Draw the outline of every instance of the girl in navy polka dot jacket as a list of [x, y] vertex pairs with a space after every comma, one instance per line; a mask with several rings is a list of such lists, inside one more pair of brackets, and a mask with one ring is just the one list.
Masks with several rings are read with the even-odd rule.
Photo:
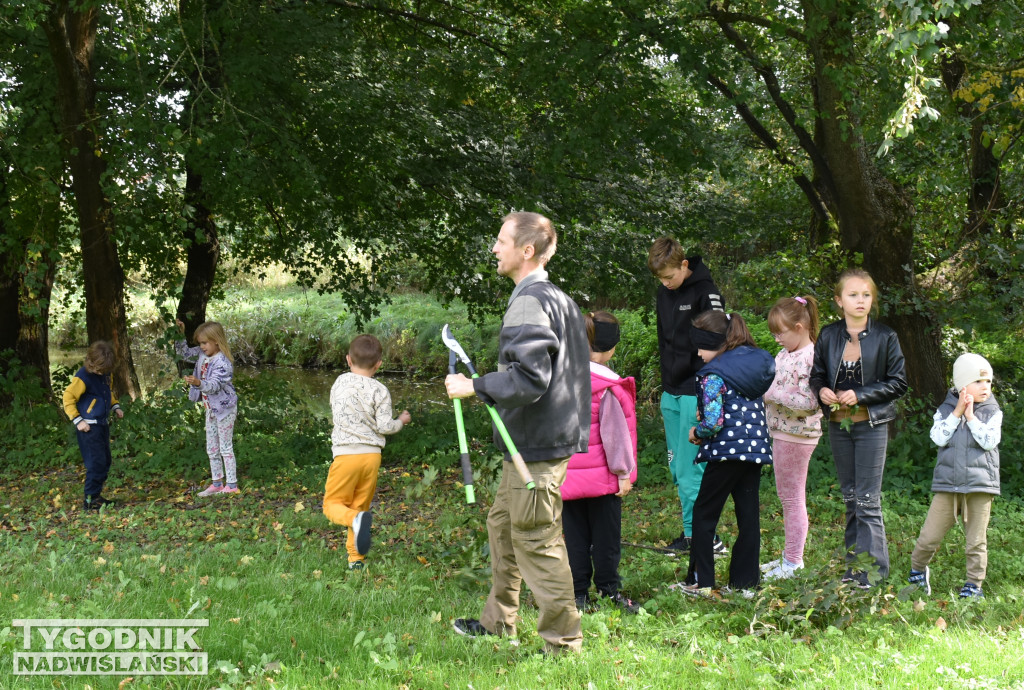
[[771, 385], [775, 374], [775, 359], [766, 351], [757, 347], [740, 314], [707, 311], [694, 318], [690, 337], [705, 365], [697, 374], [698, 424], [690, 429], [689, 441], [700, 446], [696, 461], [708, 463], [694, 507], [689, 570], [681, 589], [688, 594], [707, 595], [715, 585], [713, 538], [726, 500], [731, 494], [735, 506], [738, 532], [729, 567], [729, 587], [734, 590], [749, 590], [758, 585], [760, 550], [759, 488], [762, 465], [772, 464], [772, 443], [766, 423], [763, 396]]

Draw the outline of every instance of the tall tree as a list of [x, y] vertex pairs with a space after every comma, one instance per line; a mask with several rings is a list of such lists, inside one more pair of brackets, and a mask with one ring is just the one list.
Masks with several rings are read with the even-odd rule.
[[57, 93], [63, 139], [69, 167], [80, 232], [87, 329], [90, 341], [107, 340], [112, 343], [117, 357], [112, 380], [118, 395], [138, 396], [140, 390], [134, 368], [127, 326], [125, 299], [125, 277], [118, 255], [112, 208], [103, 188], [107, 170], [101, 149], [100, 122], [96, 106], [96, 77], [95, 50], [100, 9], [100, 2], [60, 0], [50, 3], [43, 22], [57, 79]]
[[888, 306], [886, 318], [896, 330], [908, 359], [908, 374], [915, 393], [931, 398], [940, 396], [945, 387], [938, 329], [929, 311], [918, 306], [922, 303], [914, 269], [914, 199], [891, 176], [884, 160], [875, 159], [871, 138], [880, 139], [883, 129], [876, 113], [880, 104], [893, 102], [895, 98], [882, 79], [888, 59], [871, 42], [877, 31], [878, 15], [874, 3], [806, 0], [784, 7], [755, 0], [747, 2], [679, 2], [673, 12], [662, 12], [649, 24], [672, 63], [691, 74], [693, 87], [712, 92], [733, 109], [765, 147], [790, 171], [818, 221], [811, 227], [820, 239], [835, 238], [851, 262], [857, 258], [881, 285]]

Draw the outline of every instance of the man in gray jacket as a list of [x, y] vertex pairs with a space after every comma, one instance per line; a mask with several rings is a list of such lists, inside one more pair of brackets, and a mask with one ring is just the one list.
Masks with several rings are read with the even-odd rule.
[[[569, 456], [587, 450], [590, 422], [589, 348], [582, 314], [573, 300], [549, 281], [544, 267], [555, 251], [557, 238], [550, 219], [535, 213], [514, 213], [505, 217], [492, 251], [498, 260], [497, 273], [515, 282], [499, 335], [498, 370], [473, 380], [461, 374], [448, 375], [445, 383], [450, 398], [477, 396], [496, 407], [510, 435], [527, 464], [536, 484], [535, 492], [528, 490], [511, 464], [507, 450], [501, 481], [487, 520], [492, 566], [492, 587], [480, 619], [456, 619], [453, 626], [459, 634], [515, 636], [522, 579], [531, 588], [538, 607], [538, 632], [545, 642], [544, 652], [580, 651], [582, 640], [579, 614], [576, 608], [570, 570], [562, 532], [560, 487], [565, 479]], [[494, 442], [504, 449], [497, 432]]]

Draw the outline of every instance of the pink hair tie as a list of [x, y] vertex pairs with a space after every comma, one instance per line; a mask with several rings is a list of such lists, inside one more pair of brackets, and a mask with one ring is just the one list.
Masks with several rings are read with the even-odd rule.
[[798, 296], [796, 296], [792, 298], [805, 306], [807, 305], [807, 301], [805, 298]]

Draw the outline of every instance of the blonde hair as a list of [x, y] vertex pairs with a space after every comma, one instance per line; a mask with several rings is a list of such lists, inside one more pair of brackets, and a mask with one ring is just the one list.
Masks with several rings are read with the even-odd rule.
[[870, 311], [872, 315], [877, 317], [879, 310], [879, 298], [877, 285], [869, 273], [865, 269], [855, 267], [844, 270], [840, 275], [835, 286], [834, 295], [837, 299], [840, 299], [846, 282], [852, 278], [858, 278], [863, 280], [868, 283], [872, 294], [872, 305]]
[[113, 346], [110, 342], [101, 340], [93, 342], [88, 349], [84, 361], [84, 368], [90, 373], [104, 375], [108, 374], [112, 371], [115, 361], [115, 354]]
[[811, 294], [800, 297], [780, 298], [768, 313], [767, 321], [769, 329], [772, 333], [777, 335], [786, 330], [791, 330], [799, 323], [804, 325], [812, 342], [816, 341], [819, 325], [819, 313], [817, 301]]
[[201, 324], [195, 329], [194, 336], [194, 340], [198, 342], [201, 338], [216, 344], [218, 348], [230, 362], [234, 362], [229, 343], [228, 342], [225, 330], [219, 322], [208, 321]]

